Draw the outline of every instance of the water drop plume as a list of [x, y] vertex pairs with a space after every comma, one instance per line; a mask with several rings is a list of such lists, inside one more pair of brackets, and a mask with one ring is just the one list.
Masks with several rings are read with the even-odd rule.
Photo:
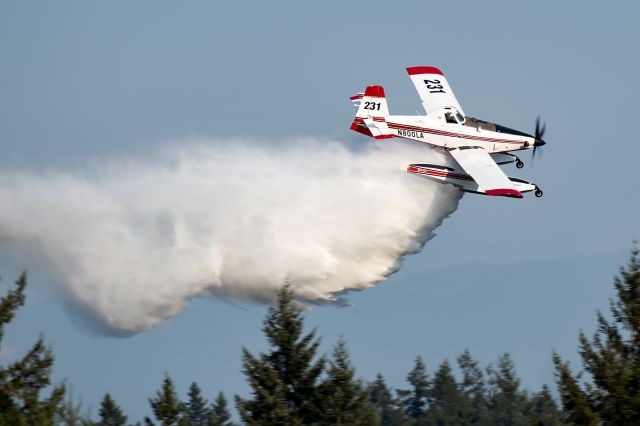
[[399, 268], [402, 256], [419, 251], [435, 229], [457, 206], [461, 193], [450, 186], [433, 183], [405, 173], [408, 162], [446, 162], [442, 154], [424, 147], [392, 141], [368, 142], [365, 148], [353, 150], [336, 141], [306, 139], [275, 145], [257, 141], [201, 141], [175, 145], [145, 159], [114, 160], [73, 171], [0, 171], [0, 243], [25, 248], [45, 258], [51, 270], [63, 285], [67, 295], [109, 327], [126, 332], [144, 331], [179, 313], [192, 298], [217, 295], [230, 299], [272, 302], [276, 290], [287, 280], [299, 299], [314, 303], [337, 300], [343, 292], [371, 287]]

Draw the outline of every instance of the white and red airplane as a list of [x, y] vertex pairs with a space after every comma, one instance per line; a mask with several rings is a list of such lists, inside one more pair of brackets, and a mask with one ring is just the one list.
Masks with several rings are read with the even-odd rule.
[[544, 194], [536, 184], [508, 176], [498, 166], [515, 162], [518, 169], [525, 165], [518, 157], [509, 152], [533, 148], [535, 155], [535, 149], [547, 143], [543, 140], [544, 128], [537, 120], [534, 135], [529, 134], [465, 115], [442, 72], [438, 68], [427, 66], [406, 68], [418, 92], [427, 115], [416, 116], [390, 115], [383, 86], [368, 86], [365, 91], [349, 98], [359, 107], [350, 129], [377, 139], [400, 137], [426, 143], [443, 149], [453, 157], [459, 168], [432, 164], [412, 164], [407, 167], [408, 172], [442, 183], [451, 183], [463, 191], [489, 195], [522, 198], [522, 193], [533, 191], [538, 198]]

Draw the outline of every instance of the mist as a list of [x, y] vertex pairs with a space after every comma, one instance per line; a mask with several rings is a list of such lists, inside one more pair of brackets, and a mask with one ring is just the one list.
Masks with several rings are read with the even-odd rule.
[[253, 140], [205, 140], [176, 143], [145, 158], [125, 158], [94, 162], [74, 170], [22, 171], [0, 171], [0, 244], [44, 258], [53, 282], [60, 282], [60, 293], [108, 328], [129, 333], [148, 330], [182, 311], [192, 297], [214, 297], [272, 303], [277, 289], [288, 281], [297, 298], [307, 303], [337, 302], [345, 292], [373, 287], [399, 268], [404, 255], [419, 252], [442, 221], [456, 209], [462, 193], [448, 185], [439, 185], [404, 172], [409, 162], [447, 164], [440, 152], [401, 141], [368, 142], [363, 149], [353, 150], [338, 141], [305, 139], [275, 145]]

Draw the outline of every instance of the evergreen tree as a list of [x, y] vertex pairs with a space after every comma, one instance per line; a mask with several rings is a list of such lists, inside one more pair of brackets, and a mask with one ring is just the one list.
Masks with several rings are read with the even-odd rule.
[[393, 397], [389, 388], [388, 388], [382, 375], [378, 374], [373, 382], [371, 382], [368, 388], [369, 397], [369, 401], [377, 410], [379, 422], [377, 423], [381, 426], [401, 426], [404, 422], [404, 417], [402, 409], [399, 406], [399, 402]]
[[[167, 373], [165, 375], [161, 389], [157, 391], [155, 398], [150, 398], [149, 400], [153, 413], [162, 426], [170, 426], [188, 424], [188, 419], [183, 415], [185, 411], [185, 406], [180, 400], [175, 389], [174, 383]], [[150, 423], [149, 418], [144, 420]]]
[[73, 396], [72, 388], [71, 387], [65, 392], [66, 396], [60, 406], [56, 416], [55, 424], [59, 426], [94, 426], [94, 424], [91, 420], [89, 410], [83, 413], [83, 405], [81, 399], [76, 402]]
[[[54, 359], [52, 351], [45, 346], [42, 335], [23, 358], [6, 367], [0, 367], [0, 425], [53, 425], [62, 408], [65, 391], [64, 385], [58, 385], [53, 387], [48, 398], [41, 399], [41, 392], [51, 384], [50, 377]], [[0, 343], [4, 334], [4, 328], [13, 318], [17, 309], [25, 303], [26, 274], [24, 272], [16, 282], [16, 288], [10, 291], [0, 299]]]
[[556, 369], [556, 377], [562, 402], [570, 421], [581, 424], [640, 424], [640, 259], [638, 247], [634, 244], [627, 267], [620, 267], [619, 275], [614, 278], [616, 296], [614, 300], [610, 300], [611, 319], [607, 319], [599, 310], [597, 314], [597, 330], [590, 339], [581, 331], [579, 338], [583, 368], [588, 374], [589, 382], [581, 383], [580, 376], [575, 376], [571, 371], [568, 364], [555, 353], [553, 359]]
[[190, 386], [188, 394], [189, 399], [186, 405], [186, 415], [189, 420], [189, 426], [207, 426], [210, 420], [210, 411], [207, 406], [208, 402], [202, 397], [201, 390], [195, 381]]
[[426, 416], [430, 423], [440, 425], [459, 424], [463, 421], [461, 409], [463, 406], [461, 393], [453, 375], [449, 363], [445, 360], [440, 366], [436, 372], [432, 381], [429, 393], [429, 407], [427, 411]]
[[231, 415], [229, 411], [228, 406], [227, 400], [223, 393], [219, 391], [219, 393], [212, 405], [211, 409], [210, 426], [233, 426], [233, 423], [231, 421]]
[[559, 410], [557, 405], [551, 394], [547, 385], [544, 385], [541, 391], [533, 395], [530, 402], [530, 407], [528, 415], [529, 420], [529, 424], [540, 426], [559, 426], [565, 424], [562, 418], [562, 414]]
[[288, 425], [311, 424], [320, 416], [320, 403], [317, 388], [317, 381], [324, 368], [324, 357], [314, 360], [320, 342], [315, 337], [315, 329], [303, 336], [304, 320], [300, 309], [294, 304], [292, 292], [287, 284], [278, 293], [277, 305], [269, 310], [262, 329], [266, 336], [270, 347], [269, 352], [256, 357], [243, 347], [243, 371], [252, 389], [252, 399], [236, 398], [236, 404], [242, 420], [249, 425], [270, 425], [275, 424]]
[[525, 414], [527, 401], [526, 395], [520, 388], [520, 380], [517, 376], [513, 362], [509, 354], [506, 353], [499, 357], [497, 368], [489, 367], [487, 371], [489, 377], [488, 414], [491, 424], [498, 425], [524, 425], [528, 424]]
[[374, 411], [368, 402], [368, 395], [361, 380], [355, 380], [355, 370], [351, 365], [345, 340], [341, 338], [335, 347], [327, 371], [327, 377], [320, 386], [323, 409], [320, 424], [325, 425], [359, 425], [372, 424], [374, 417]]
[[462, 424], [479, 424], [485, 413], [486, 397], [485, 399], [486, 387], [482, 371], [478, 366], [478, 362], [473, 358], [468, 350], [465, 350], [463, 354], [458, 357], [457, 361], [462, 374], [462, 381], [460, 384], [460, 389], [462, 394], [461, 409], [461, 417], [464, 419]]
[[591, 401], [586, 392], [582, 390], [578, 381], [579, 377], [574, 376], [571, 371], [568, 363], [562, 361], [558, 354], [553, 354], [553, 360], [556, 370], [555, 375], [562, 403], [566, 416], [567, 420], [575, 424], [582, 425], [599, 425], [601, 421], [596, 413], [594, 401]]
[[96, 425], [103, 426], [123, 426], [126, 424], [127, 418], [124, 414], [121, 408], [113, 399], [109, 393], [106, 393], [101, 402], [99, 412], [100, 420]]
[[421, 357], [419, 355], [415, 360], [414, 368], [407, 374], [407, 380], [412, 387], [410, 390], [397, 390], [399, 395], [405, 408], [405, 412], [408, 417], [412, 419], [418, 419], [425, 416], [428, 393], [429, 393], [429, 381], [426, 371], [426, 367]]

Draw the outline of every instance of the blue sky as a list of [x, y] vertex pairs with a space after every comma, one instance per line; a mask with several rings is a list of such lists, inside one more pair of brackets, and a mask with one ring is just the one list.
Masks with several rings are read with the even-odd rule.
[[[630, 2], [613, 6], [598, 2], [489, 2], [452, 5], [418, 1], [391, 5], [384, 2], [253, 3], [173, 2], [165, 1], [107, 2], [61, 1], [0, 4], [0, 169], [5, 170], [73, 169], [111, 158], [143, 157], [169, 143], [193, 137], [252, 137], [272, 143], [299, 136], [324, 137], [364, 144], [367, 140], [347, 130], [354, 112], [347, 98], [370, 84], [384, 84], [391, 113], [414, 114], [421, 104], [403, 68], [431, 64], [443, 69], [466, 113], [529, 132], [539, 113], [547, 123], [547, 145], [540, 161], [512, 174], [538, 182], [545, 191], [544, 198], [517, 200], [467, 196], [420, 254], [407, 258], [403, 270], [375, 288], [351, 295], [352, 308], [315, 307], [308, 315], [309, 325], [317, 325], [328, 350], [341, 334], [346, 336], [359, 371], [366, 379], [381, 371], [393, 386], [400, 387], [415, 355], [423, 355], [432, 369], [444, 358], [452, 360], [467, 347], [485, 364], [510, 350], [526, 385], [535, 388], [552, 381], [550, 354], [553, 348], [574, 361], [577, 329], [592, 330], [596, 309], [606, 309], [612, 277], [638, 233], [637, 219], [640, 208], [636, 187], [638, 146], [632, 131], [639, 92], [636, 18], [640, 7]], [[96, 336], [75, 326], [49, 282], [47, 269], [16, 247], [0, 245], [0, 270], [5, 284], [26, 267], [30, 272], [29, 300], [3, 341], [2, 363], [23, 352], [41, 331], [57, 355], [55, 377], [68, 379], [87, 404], [96, 405], [104, 392], [111, 392], [135, 420], [148, 413], [146, 400], [160, 384], [164, 370], [173, 375], [184, 392], [190, 380], [198, 380], [211, 398], [219, 389], [231, 394], [248, 391], [238, 368], [241, 344], [255, 351], [265, 347], [259, 328], [265, 307], [249, 304], [238, 307], [216, 300], [196, 300], [184, 313], [154, 330], [123, 339]]]

